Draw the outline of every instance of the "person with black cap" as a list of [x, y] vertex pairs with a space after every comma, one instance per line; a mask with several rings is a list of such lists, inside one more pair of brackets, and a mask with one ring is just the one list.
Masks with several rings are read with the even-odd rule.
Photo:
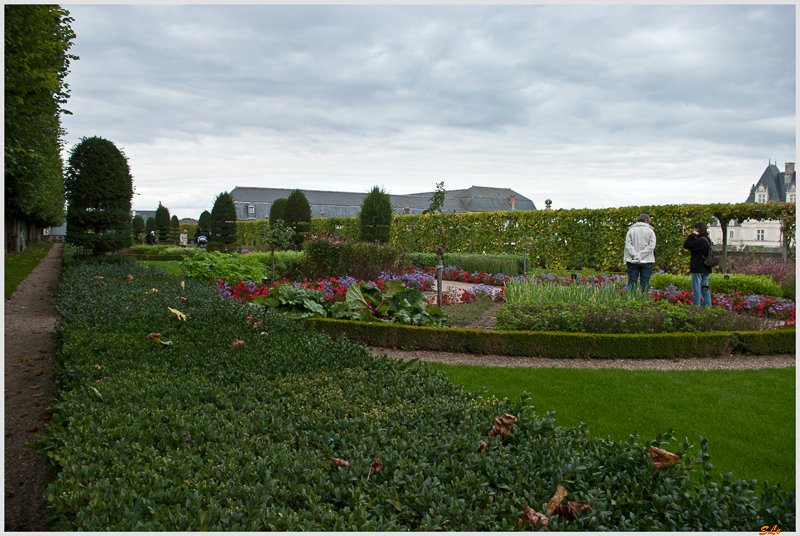
[[698, 222], [693, 225], [693, 230], [684, 241], [683, 247], [691, 252], [690, 263], [691, 286], [693, 295], [693, 305], [697, 306], [708, 307], [712, 307], [711, 297], [709, 287], [709, 276], [712, 272], [712, 268], [705, 264], [706, 257], [708, 256], [711, 244], [707, 231], [707, 225], [703, 222]]

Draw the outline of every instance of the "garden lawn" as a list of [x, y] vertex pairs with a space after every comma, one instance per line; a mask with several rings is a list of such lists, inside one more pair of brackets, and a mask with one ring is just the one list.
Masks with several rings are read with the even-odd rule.
[[53, 244], [48, 242], [42, 242], [19, 253], [5, 255], [5, 299], [7, 300], [16, 289], [20, 282], [24, 280], [30, 273], [47, 254], [51, 248]]
[[795, 368], [777, 369], [693, 371], [642, 371], [544, 368], [537, 369], [433, 364], [435, 368], [443, 370], [454, 383], [462, 385], [469, 391], [477, 392], [485, 388], [484, 396], [508, 397], [513, 402], [526, 390], [539, 414], [555, 410], [556, 425], [573, 427], [586, 422], [591, 436], [623, 441], [636, 432], [646, 441], [672, 428], [676, 438], [698, 445], [702, 436], [708, 440], [715, 475], [733, 472], [735, 478], [780, 483], [784, 489], [796, 489], [796, 401]]

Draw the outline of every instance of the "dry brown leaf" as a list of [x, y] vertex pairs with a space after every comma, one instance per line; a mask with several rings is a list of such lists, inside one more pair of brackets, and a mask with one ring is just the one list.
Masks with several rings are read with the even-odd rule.
[[504, 415], [495, 419], [495, 424], [491, 431], [489, 432], [488, 437], [494, 437], [500, 435], [504, 436], [510, 433], [511, 429], [513, 425], [516, 420], [515, 416], [508, 414], [504, 414]]
[[579, 515], [585, 511], [591, 511], [592, 507], [587, 502], [574, 501], [570, 501], [565, 505], [560, 504], [563, 499], [567, 497], [568, 492], [559, 484], [555, 494], [547, 506], [547, 512], [552, 515], [557, 515], [566, 519], [574, 519]]
[[30, 386], [29, 389], [33, 390], [38, 389], [42, 386], [38, 385], [34, 385], [36, 386]]
[[38, 431], [38, 428], [35, 426], [29, 427], [31, 428], [26, 429], [26, 432], [33, 433]]
[[245, 319], [246, 324], [250, 324], [251, 321], [252, 323], [253, 317], [252, 315], [248, 315]]
[[35, 334], [40, 334], [43, 333], [39, 330], [32, 330], [32, 333]]
[[571, 520], [576, 518], [583, 512], [592, 510], [591, 506], [585, 502], [571, 501], [564, 505], [560, 505], [556, 506], [553, 513], [561, 517]]
[[336, 467], [349, 467], [349, 462], [336, 458], [331, 458], [332, 461]]
[[127, 278], [128, 281], [133, 281], [133, 277], [132, 275], [128, 275]]
[[560, 503], [568, 494], [564, 488], [558, 484], [556, 492], [552, 499], [548, 502], [547, 509], [548, 514], [553, 514], [556, 508]]
[[518, 526], [522, 523], [527, 522], [531, 524], [531, 530], [534, 530], [538, 522], [542, 528], [547, 528], [549, 523], [549, 519], [544, 515], [536, 512], [532, 509], [527, 507], [523, 507], [523, 515], [517, 519], [515, 525]]
[[44, 394], [40, 392], [41, 393], [37, 393], [30, 395], [33, 397], [40, 397]]
[[252, 327], [255, 329], [259, 327], [263, 324], [263, 320], [258, 320], [260, 321], [255, 322]]
[[151, 333], [146, 336], [146, 340], [152, 340], [157, 339], [161, 337], [161, 333]]
[[488, 447], [488, 442], [486, 441], [480, 441], [477, 445], [478, 452], [484, 452]]
[[38, 376], [42, 374], [43, 373], [43, 369], [39, 368], [41, 369], [39, 369], [32, 371], [33, 376]]
[[368, 479], [370, 474], [374, 472], [376, 474], [380, 472], [384, 469], [384, 464], [380, 461], [378, 457], [376, 457], [374, 462], [370, 464], [369, 468], [370, 470], [368, 474]]
[[182, 282], [180, 284], [182, 289], [185, 289], [184, 281], [180, 281]]
[[176, 299], [180, 300], [184, 303], [186, 303], [188, 301], [187, 298], [179, 296], [176, 296]]
[[231, 347], [233, 348], [240, 345], [244, 345], [245, 344], [243, 340], [236, 340], [232, 342]]
[[649, 453], [653, 461], [653, 468], [656, 469], [675, 465], [679, 462], [680, 458], [679, 456], [651, 445]]

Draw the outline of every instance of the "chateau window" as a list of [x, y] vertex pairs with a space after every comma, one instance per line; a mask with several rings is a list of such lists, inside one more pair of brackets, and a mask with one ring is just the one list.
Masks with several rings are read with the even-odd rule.
[[757, 238], [756, 236], [757, 241], [764, 241], [765, 239], [765, 231], [760, 229], [758, 230], [757, 231]]
[[766, 203], [766, 194], [764, 193], [759, 193], [757, 196], [757, 202], [760, 203]]
[[789, 202], [791, 203], [795, 203], [796, 201], [796, 194], [793, 193], [789, 195]]
[[731, 230], [729, 232], [729, 239], [734, 239], [734, 232], [735, 231]]
[[255, 209], [256, 208], [252, 205], [248, 205], [247, 209], [248, 213], [248, 215], [254, 215]]

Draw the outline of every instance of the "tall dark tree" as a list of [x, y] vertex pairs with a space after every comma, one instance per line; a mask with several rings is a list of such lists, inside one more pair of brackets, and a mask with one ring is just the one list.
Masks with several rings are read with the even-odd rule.
[[269, 219], [270, 227], [274, 226], [277, 220], [286, 221], [285, 214], [285, 210], [287, 199], [285, 198], [279, 198], [273, 202], [270, 208]]
[[390, 237], [390, 228], [393, 209], [389, 194], [376, 185], [367, 195], [363, 200], [359, 216], [360, 223], [359, 238], [366, 241], [378, 241], [384, 243], [388, 242]]
[[131, 244], [131, 220], [130, 215], [133, 184], [127, 157], [111, 141], [98, 137], [83, 138], [71, 151], [65, 179], [66, 198], [68, 202], [66, 242], [82, 248], [91, 249], [96, 257], [106, 252], [121, 249]]
[[67, 75], [70, 61], [78, 58], [67, 53], [75, 36], [70, 26], [72, 20], [66, 10], [54, 5], [4, 5], [4, 27], [5, 31], [4, 52], [5, 69], [4, 90], [5, 124], [4, 137], [6, 246], [12, 251], [19, 251], [38, 240], [44, 227], [63, 225], [65, 199], [62, 151], [64, 131], [61, 127], [60, 114], [69, 112], [62, 108], [70, 94], [64, 80]]
[[170, 240], [170, 214], [168, 209], [159, 202], [159, 205], [155, 213], [156, 229], [156, 235], [160, 241]]
[[145, 222], [144, 218], [140, 215], [136, 215], [132, 221], [132, 236], [134, 241], [138, 241], [140, 235], [145, 233]]
[[211, 213], [208, 211], [203, 211], [200, 216], [198, 220], [198, 224], [204, 231], [209, 232], [211, 225]]
[[232, 244], [236, 242], [236, 214], [234, 202], [231, 194], [227, 192], [218, 194], [211, 212], [211, 220], [210, 229], [212, 236], [210, 240], [221, 242], [225, 244]]
[[302, 190], [296, 189], [290, 193], [287, 199], [286, 205], [284, 209], [284, 220], [297, 231], [307, 231], [307, 225], [302, 225], [311, 222], [311, 210], [310, 205]]
[[177, 216], [173, 215], [170, 221], [170, 239], [177, 242], [181, 233], [179, 220]]
[[154, 217], [148, 217], [146, 221], [145, 222], [145, 231], [148, 235], [151, 231], [155, 231], [157, 230], [156, 221]]

